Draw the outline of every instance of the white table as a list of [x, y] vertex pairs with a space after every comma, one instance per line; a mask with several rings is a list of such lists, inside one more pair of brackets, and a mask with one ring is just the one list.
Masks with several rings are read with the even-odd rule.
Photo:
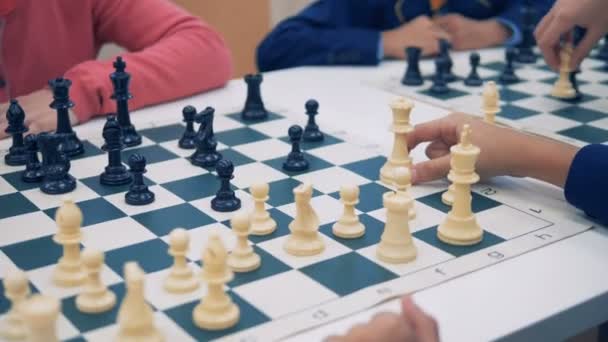
[[[414, 300], [438, 319], [443, 341], [476, 341], [505, 338], [515, 340], [557, 340], [566, 338], [608, 320], [608, 232], [602, 226], [584, 233], [415, 294]], [[378, 72], [379, 68], [357, 67], [310, 67], [267, 73], [261, 90], [267, 107], [305, 122], [304, 104], [307, 99], [314, 98], [320, 102], [320, 114], [317, 118], [321, 127], [334, 127], [361, 136], [389, 151], [393, 137], [386, 131], [390, 120], [389, 102], [395, 95], [365, 85], [362, 80]], [[242, 107], [245, 95], [245, 83], [241, 80], [233, 80], [225, 88], [190, 98], [141, 110], [132, 114], [132, 120], [136, 124], [151, 120], [174, 120], [185, 104], [192, 104], [200, 108], [208, 105], [216, 107], [216, 113], [225, 113]], [[342, 333], [355, 323], [366, 321], [375, 313], [382, 310], [398, 310], [398, 302], [394, 301], [330, 324], [293, 338], [294, 342], [320, 340], [331, 334]], [[538, 182], [521, 181], [521, 187], [544, 193], [556, 212], [581, 219], [582, 214], [565, 203], [561, 190]], [[445, 110], [417, 102], [412, 117], [413, 123], [434, 119], [446, 114]], [[81, 134], [100, 134], [103, 121], [97, 120], [76, 128]], [[425, 158], [420, 148], [412, 152], [416, 161]]]

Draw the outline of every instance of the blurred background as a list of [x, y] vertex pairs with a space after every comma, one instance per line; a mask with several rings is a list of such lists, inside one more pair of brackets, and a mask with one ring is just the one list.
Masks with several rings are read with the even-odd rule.
[[[314, 0], [250, 0], [246, 1], [238, 0], [171, 0], [201, 18], [212, 26], [224, 36], [232, 52], [235, 69], [233, 77], [237, 78], [256, 71], [255, 60], [255, 50], [258, 44], [276, 23], [294, 14]], [[107, 45], [100, 53], [100, 59], [110, 58], [123, 51], [120, 47], [113, 45]]]

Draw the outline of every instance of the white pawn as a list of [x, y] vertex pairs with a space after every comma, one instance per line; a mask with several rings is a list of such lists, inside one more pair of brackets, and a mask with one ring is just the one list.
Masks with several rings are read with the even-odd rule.
[[496, 115], [500, 112], [499, 104], [500, 102], [500, 97], [495, 81], [488, 81], [485, 85], [483, 91], [483, 104], [482, 109], [484, 113], [484, 121], [488, 123], [494, 124]]
[[344, 205], [344, 209], [342, 217], [332, 226], [332, 231], [335, 236], [347, 239], [357, 238], [365, 234], [365, 226], [360, 222], [358, 217], [355, 212], [355, 207], [359, 202], [359, 187], [355, 185], [350, 185], [348, 186], [341, 186], [340, 193], [341, 200]]
[[[450, 206], [453, 205], [454, 197], [454, 191], [455, 187], [454, 184], [451, 184], [448, 188], [448, 190], [443, 193], [442, 196], [442, 202], [446, 205]], [[449, 178], [452, 172], [451, 170], [448, 175]]]
[[189, 236], [186, 230], [182, 228], [179, 228], [172, 230], [169, 236], [169, 254], [174, 257], [174, 262], [167, 276], [164, 281], [164, 288], [167, 292], [177, 294], [192, 292], [198, 288], [200, 284], [199, 281], [192, 270], [187, 263], [186, 257], [189, 247]]
[[272, 233], [276, 230], [277, 226], [276, 222], [265, 209], [265, 203], [269, 198], [269, 185], [266, 183], [256, 183], [251, 186], [250, 191], [255, 203], [255, 206], [251, 215], [251, 222], [250, 235], [267, 235]]
[[116, 295], [107, 288], [101, 281], [100, 275], [104, 262], [104, 255], [102, 251], [87, 249], [82, 254], [82, 260], [88, 275], [87, 280], [84, 285], [83, 291], [76, 299], [76, 305], [79, 310], [86, 313], [101, 313], [110, 310], [116, 303]]
[[233, 231], [237, 236], [237, 240], [236, 245], [228, 257], [228, 264], [233, 271], [238, 272], [247, 272], [252, 271], [260, 267], [261, 263], [261, 259], [259, 255], [255, 253], [253, 249], [248, 242], [248, 238], [250, 227], [250, 219], [248, 214], [244, 211], [240, 211], [231, 219], [231, 226]]
[[18, 309], [19, 306], [26, 300], [30, 293], [30, 289], [26, 275], [22, 270], [17, 269], [10, 272], [3, 280], [6, 297], [11, 301], [11, 309], [7, 314], [0, 335], [1, 336], [9, 340], [21, 340], [25, 339], [27, 331], [23, 321], [22, 316]]
[[570, 80], [570, 72], [571, 74], [570, 65], [571, 57], [573, 49], [571, 44], [568, 44], [561, 48], [560, 55], [560, 63], [561, 61], [559, 77], [555, 83], [551, 93], [553, 97], [564, 99], [571, 99], [576, 97], [576, 91], [573, 86]]
[[394, 170], [394, 175], [396, 191], [397, 195], [405, 198], [410, 204], [408, 211], [409, 220], [413, 220], [416, 216], [416, 212], [414, 206], [414, 202], [408, 190], [411, 185], [411, 174], [409, 168], [403, 167], [399, 167]]
[[27, 300], [20, 306], [20, 310], [23, 320], [27, 327], [27, 337], [29, 342], [55, 342], [59, 341], [56, 332], [56, 322], [59, 316], [61, 305], [59, 300], [52, 297], [39, 294], [35, 294]]
[[73, 287], [82, 285], [87, 277], [82, 266], [80, 258], [81, 226], [83, 217], [81, 211], [70, 198], [65, 198], [56, 213], [55, 218], [58, 227], [58, 231], [53, 238], [54, 242], [63, 246], [63, 255], [59, 260], [53, 274], [53, 281], [57, 286], [64, 287]]

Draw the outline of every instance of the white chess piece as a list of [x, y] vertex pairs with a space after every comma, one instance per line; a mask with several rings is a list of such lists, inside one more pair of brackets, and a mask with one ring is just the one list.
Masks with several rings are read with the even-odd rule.
[[26, 274], [22, 270], [16, 269], [10, 271], [3, 280], [5, 295], [11, 302], [11, 307], [8, 313], [6, 314], [4, 323], [0, 332], [0, 336], [5, 338], [8, 340], [24, 340], [27, 333], [26, 327], [23, 321], [22, 316], [18, 309], [19, 306], [26, 300], [30, 293], [29, 283]]
[[231, 220], [231, 226], [233, 231], [237, 236], [237, 240], [236, 245], [228, 257], [228, 264], [234, 272], [250, 272], [260, 267], [261, 263], [261, 259], [259, 255], [255, 253], [253, 249], [248, 242], [248, 237], [250, 229], [250, 215], [243, 211], [238, 211]]
[[396, 167], [410, 167], [412, 164], [412, 159], [410, 158], [407, 143], [407, 135], [413, 131], [413, 128], [410, 124], [410, 113], [414, 106], [413, 103], [401, 97], [395, 100], [390, 106], [392, 111], [393, 119], [391, 130], [394, 134], [393, 148], [390, 156], [380, 171], [380, 180], [385, 184], [391, 186], [394, 184], [394, 178], [393, 173]]
[[240, 315], [240, 310], [226, 293], [224, 289], [224, 285], [233, 279], [233, 274], [227, 263], [228, 254], [219, 236], [214, 234], [210, 236], [208, 243], [203, 252], [202, 258], [203, 264], [202, 276], [203, 280], [207, 285], [207, 294], [193, 310], [193, 321], [199, 328], [207, 330], [221, 330], [229, 328], [233, 326], [238, 322]]
[[144, 295], [145, 273], [136, 262], [131, 261], [124, 264], [124, 277], [127, 290], [118, 312], [118, 323], [119, 329], [117, 337], [117, 342], [130, 342], [134, 341], [143, 342], [160, 342], [164, 340], [162, 335], [155, 326], [154, 318], [154, 314], [152, 310], [145, 300]]
[[570, 73], [572, 72], [570, 69], [570, 64], [572, 52], [573, 49], [571, 44], [566, 44], [568, 45], [563, 46], [560, 52], [560, 63], [561, 61], [559, 77], [554, 86], [551, 93], [552, 96], [563, 99], [571, 99], [576, 97], [576, 91], [573, 86], [570, 80]]
[[342, 186], [340, 190], [340, 197], [344, 207], [343, 213], [339, 220], [332, 226], [332, 231], [334, 235], [341, 238], [350, 239], [361, 237], [365, 232], [365, 226], [360, 221], [355, 211], [355, 207], [359, 202], [359, 195], [360, 191], [358, 186], [354, 185], [349, 185], [347, 186]]
[[[453, 204], [454, 198], [454, 190], [455, 188], [453, 184], [450, 184], [447, 191], [445, 191], [442, 195], [442, 202], [446, 205], [450, 206]], [[448, 174], [448, 179], [450, 178], [450, 174], [452, 173], [451, 169]]]
[[495, 81], [489, 81], [485, 83], [482, 96], [483, 98], [483, 103], [484, 121], [488, 123], [494, 124], [496, 115], [501, 111], [499, 106], [500, 102], [500, 97]]
[[63, 246], [63, 255], [59, 260], [53, 274], [53, 281], [55, 285], [62, 287], [70, 287], [79, 286], [83, 284], [86, 278], [86, 274], [82, 266], [80, 258], [81, 226], [83, 217], [81, 211], [70, 198], [66, 197], [56, 213], [55, 218], [58, 228], [58, 233], [52, 238], [56, 243]]
[[186, 256], [189, 249], [189, 236], [186, 230], [182, 228], [177, 228], [172, 230], [169, 236], [169, 254], [174, 257], [174, 262], [163, 284], [165, 290], [170, 293], [178, 294], [191, 292], [199, 288], [200, 282], [190, 267], [188, 266]]
[[21, 313], [23, 320], [27, 327], [27, 338], [29, 342], [55, 342], [59, 341], [56, 332], [56, 323], [60, 313], [61, 304], [58, 299], [48, 296], [39, 294], [35, 294], [21, 304], [19, 309]]
[[393, 192], [388, 192], [383, 195], [383, 204], [387, 211], [387, 218], [381, 240], [377, 247], [376, 254], [379, 260], [389, 263], [395, 264], [406, 263], [415, 259], [417, 255], [417, 251], [412, 238], [409, 226], [409, 215], [408, 211], [411, 205], [412, 200]]
[[114, 307], [116, 303], [116, 295], [107, 288], [101, 281], [100, 274], [104, 264], [104, 253], [97, 250], [87, 249], [82, 252], [82, 261], [87, 272], [88, 276], [81, 294], [76, 297], [76, 305], [79, 310], [86, 313], [99, 313], [107, 311]]
[[265, 209], [265, 204], [269, 197], [269, 185], [266, 183], [255, 183], [250, 188], [251, 194], [254, 200], [255, 204], [251, 217], [251, 224], [250, 235], [268, 235], [272, 233], [276, 230], [277, 226], [276, 222]]
[[438, 238], [446, 243], [454, 245], [470, 245], [478, 243], [482, 240], [483, 231], [478, 224], [471, 207], [472, 198], [470, 186], [480, 180], [479, 177], [475, 172], [475, 164], [480, 152], [479, 148], [472, 144], [470, 139], [471, 133], [471, 129], [469, 125], [464, 125], [461, 134], [460, 143], [451, 147], [451, 160], [452, 170], [448, 176], [454, 187], [454, 200], [452, 208], [445, 220], [438, 228]]
[[414, 201], [409, 192], [409, 188], [411, 187], [411, 174], [409, 169], [404, 167], [397, 167], [394, 172], [395, 185], [397, 194], [406, 198], [411, 205], [408, 210], [408, 216], [410, 221], [416, 218], [416, 211], [414, 205]]
[[323, 240], [318, 231], [319, 227], [319, 218], [311, 205], [312, 189], [312, 185], [308, 184], [302, 184], [293, 189], [296, 207], [296, 216], [293, 221], [288, 225], [291, 232], [285, 241], [284, 250], [288, 253], [295, 256], [309, 256], [319, 254], [326, 248]]

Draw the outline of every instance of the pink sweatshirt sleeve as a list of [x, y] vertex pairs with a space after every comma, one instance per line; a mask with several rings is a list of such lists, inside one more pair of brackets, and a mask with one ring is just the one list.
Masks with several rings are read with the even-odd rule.
[[[190, 15], [180, 8], [165, 0], [128, 1], [120, 0], [94, 0], [93, 11], [93, 22], [95, 26], [96, 40], [100, 45], [106, 42], [113, 42], [130, 50], [122, 56], [127, 64], [127, 70], [132, 75], [130, 90], [134, 97], [130, 102], [130, 109], [135, 109], [184, 97], [222, 86], [230, 79], [232, 72], [231, 56], [226, 44], [220, 35], [199, 19]], [[109, 75], [113, 70], [112, 61], [101, 61], [94, 60], [81, 63], [67, 71], [65, 77], [72, 80], [71, 96], [76, 105], [73, 110], [81, 123], [94, 116], [115, 112], [115, 103], [110, 98], [113, 88]]]

